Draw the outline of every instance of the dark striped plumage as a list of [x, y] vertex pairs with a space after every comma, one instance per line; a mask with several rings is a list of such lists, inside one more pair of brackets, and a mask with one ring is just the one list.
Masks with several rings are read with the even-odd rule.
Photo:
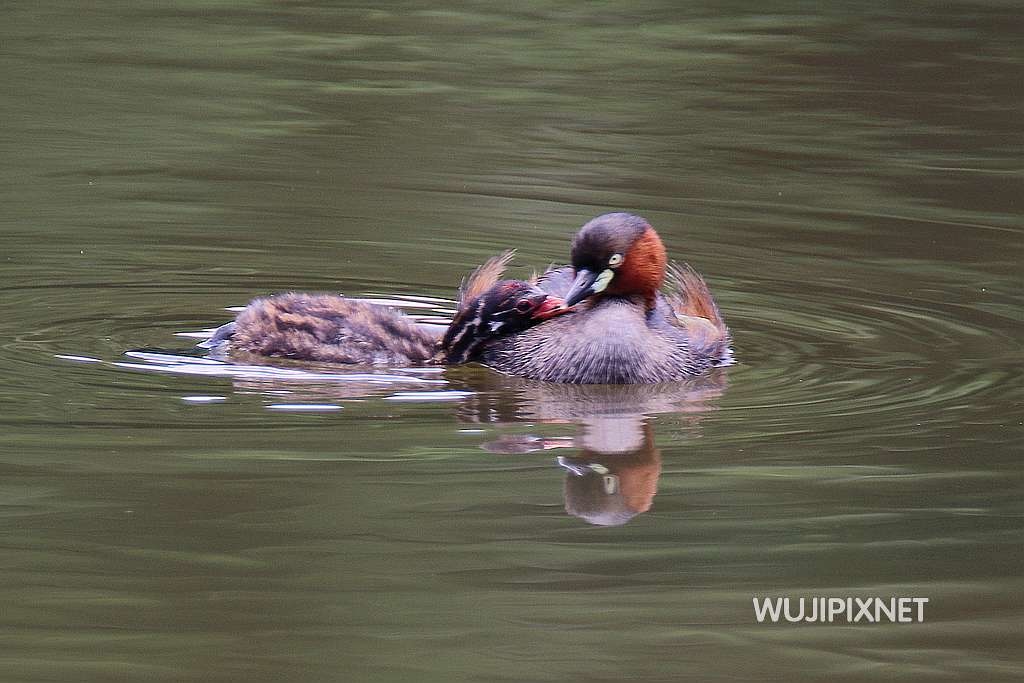
[[447, 363], [456, 364], [478, 359], [481, 350], [490, 340], [518, 333], [559, 311], [559, 301], [524, 280], [498, 280], [512, 256], [511, 251], [489, 260], [464, 281], [460, 291], [456, 317], [443, 336], [439, 327], [422, 325], [398, 310], [332, 294], [287, 293], [253, 300], [237, 317], [235, 321], [219, 328], [201, 347], [273, 357], [353, 365], [395, 367]]
[[232, 349], [261, 355], [324, 362], [374, 366], [408, 366], [428, 363], [438, 351], [439, 335], [419, 325], [412, 319], [395, 309], [328, 294], [288, 293], [254, 300], [236, 318], [234, 332], [230, 342]]

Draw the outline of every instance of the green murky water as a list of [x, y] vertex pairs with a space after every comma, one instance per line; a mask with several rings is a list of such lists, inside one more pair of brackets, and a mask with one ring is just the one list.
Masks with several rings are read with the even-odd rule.
[[[7, 2], [1, 10], [0, 335], [0, 665], [3, 681], [188, 681], [1019, 680], [1024, 674], [1022, 391], [1022, 28], [1018, 3], [688, 3], [399, 3], [375, 9], [357, 3], [215, 2]], [[570, 388], [510, 380], [481, 369], [361, 376], [330, 368], [227, 368], [173, 356], [254, 295], [293, 288], [402, 299], [413, 313], [443, 317], [460, 276], [491, 253], [517, 246], [519, 275], [567, 257], [568, 236], [588, 218], [613, 208], [640, 212], [658, 228], [672, 253], [705, 273], [734, 332], [740, 364], [691, 384], [665, 388]], [[754, 620], [752, 596], [928, 596], [924, 624], [764, 626]]]

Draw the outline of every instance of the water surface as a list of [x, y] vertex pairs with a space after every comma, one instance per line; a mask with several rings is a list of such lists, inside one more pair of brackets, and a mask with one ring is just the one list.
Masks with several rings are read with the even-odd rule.
[[[449, 5], [199, 1], [195, 2], [9, 3], [0, 12], [3, 131], [0, 296], [0, 474], [0, 662], [7, 680], [325, 681], [330, 680], [1020, 680], [1022, 599], [1021, 330], [1021, 25], [1017, 3], [726, 3], [457, 3]], [[606, 210], [631, 210], [651, 220], [673, 254], [705, 274], [735, 335], [738, 365], [691, 383], [655, 388], [571, 388], [502, 378], [484, 369], [362, 373], [289, 365], [230, 367], [184, 356], [194, 333], [223, 323], [252, 296], [294, 288], [397, 300], [417, 315], [443, 320], [462, 275], [503, 248], [518, 247], [516, 276], [567, 258], [568, 238], [581, 223]], [[752, 595], [928, 596], [925, 624], [759, 626], [751, 610]]]

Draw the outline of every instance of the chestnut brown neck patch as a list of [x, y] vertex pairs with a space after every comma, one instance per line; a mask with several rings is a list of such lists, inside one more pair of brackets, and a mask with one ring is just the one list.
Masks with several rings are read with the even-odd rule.
[[647, 299], [649, 304], [653, 304], [655, 297], [665, 278], [667, 258], [664, 246], [656, 232], [649, 226], [636, 241], [626, 254], [624, 262], [618, 270], [607, 291], [611, 294], [620, 295], [642, 295]]

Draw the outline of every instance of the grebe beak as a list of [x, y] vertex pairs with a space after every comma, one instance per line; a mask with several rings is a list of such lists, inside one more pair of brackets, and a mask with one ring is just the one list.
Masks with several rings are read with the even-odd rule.
[[545, 320], [562, 314], [568, 312], [568, 308], [560, 298], [545, 294], [543, 300], [530, 316], [534, 320]]
[[580, 269], [565, 299], [565, 306], [570, 307], [592, 295], [599, 293], [605, 290], [613, 278], [615, 273], [610, 269], [606, 269], [597, 274], [585, 269]]

